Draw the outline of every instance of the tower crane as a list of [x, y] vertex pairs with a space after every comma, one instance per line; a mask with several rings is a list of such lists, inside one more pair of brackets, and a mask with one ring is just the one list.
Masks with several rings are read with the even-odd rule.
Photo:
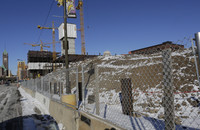
[[55, 30], [59, 28], [54, 27], [54, 22], [52, 22], [52, 27], [43, 27], [39, 25], [37, 27], [40, 29], [52, 29], [52, 36], [53, 42], [49, 44], [53, 44], [53, 61], [57, 60], [56, 59], [56, 53], [55, 42], [56, 44], [55, 39]]
[[78, 1], [78, 6], [75, 8], [78, 10], [80, 10], [80, 25], [81, 29], [80, 27], [81, 35], [81, 54], [85, 55], [86, 54], [85, 45], [85, 39], [84, 28], [84, 24], [83, 9], [83, 1], [81, 0]]
[[25, 43], [23, 44], [30, 45], [33, 47], [40, 46], [40, 51], [43, 51], [43, 47], [51, 48], [49, 47], [51, 46], [47, 46], [43, 45], [47, 43], [44, 43], [40, 40], [41, 43], [39, 44], [35, 44]]
[[[55, 30], [59, 28], [56, 28], [54, 25], [54, 20], [52, 23], [52, 27], [43, 27], [39, 25], [37, 27], [40, 29], [52, 29], [52, 38], [53, 42], [51, 43], [45, 43], [48, 44], [53, 44], [53, 62], [55, 62], [57, 56], [56, 53], [56, 49], [55, 45], [56, 43], [60, 43], [61, 42], [56, 42], [55, 39]], [[53, 71], [57, 70], [56, 69], [56, 65], [54, 63], [53, 67]]]

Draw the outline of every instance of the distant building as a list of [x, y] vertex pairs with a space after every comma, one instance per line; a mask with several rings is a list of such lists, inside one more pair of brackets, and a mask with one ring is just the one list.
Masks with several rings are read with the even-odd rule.
[[[59, 53], [57, 53], [57, 57], [55, 61], [53, 61], [53, 53], [49, 51], [29, 51], [27, 55], [28, 56], [28, 60], [27, 67], [28, 78], [36, 78], [40, 76], [43, 76], [53, 71], [53, 67], [55, 69], [61, 68], [65, 66], [65, 56], [59, 56]], [[82, 61], [88, 58], [98, 57], [95, 55], [81, 55], [69, 54], [68, 60], [69, 62], [73, 62]]]
[[173, 51], [181, 49], [184, 49], [184, 45], [174, 44], [170, 41], [165, 41], [167, 42], [164, 42], [161, 44], [156, 45], [140, 49], [131, 51], [130, 50], [129, 54], [151, 54], [160, 52], [165, 49], [169, 48], [173, 49], [171, 50]]
[[13, 76], [11, 70], [9, 70], [8, 73], [8, 77], [12, 77]]
[[4, 50], [3, 55], [3, 68], [5, 73], [3, 74], [6, 76], [8, 76], [8, 69], [9, 71], [8, 64], [8, 54], [6, 50]]
[[27, 78], [27, 71], [25, 61], [19, 61], [18, 64], [17, 76], [19, 80], [22, 80]]
[[111, 55], [110, 51], [105, 51], [103, 55], [104, 56], [111, 56]]
[[0, 65], [0, 77], [4, 76], [3, 75], [3, 69]]

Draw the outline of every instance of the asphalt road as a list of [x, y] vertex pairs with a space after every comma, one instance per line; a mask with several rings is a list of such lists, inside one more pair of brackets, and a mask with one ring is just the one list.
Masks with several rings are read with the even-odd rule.
[[0, 85], [0, 130], [22, 130], [20, 129], [27, 130], [59, 130], [58, 126], [54, 118], [49, 115], [43, 115], [31, 114], [27, 116], [22, 116], [22, 110], [21, 101], [20, 99], [22, 98], [21, 95], [16, 86], [10, 86]]
[[20, 101], [21, 96], [19, 91], [18, 90], [16, 86], [9, 85], [11, 86], [0, 85], [0, 123], [7, 120], [12, 119], [16, 117], [18, 117], [22, 115], [22, 109]]

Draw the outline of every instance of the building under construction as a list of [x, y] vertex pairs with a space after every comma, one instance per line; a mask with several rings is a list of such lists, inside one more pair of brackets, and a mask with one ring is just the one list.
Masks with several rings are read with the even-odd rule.
[[[97, 57], [97, 55], [83, 55], [73, 54], [69, 54], [68, 57], [69, 62], [74, 62], [83, 61], [89, 58]], [[62, 56], [56, 59], [56, 63], [65, 63], [65, 55]]]
[[[28, 69], [27, 67], [28, 73], [28, 78], [35, 78], [46, 75], [47, 74], [53, 71], [53, 69], [61, 68], [65, 66], [65, 56], [59, 56], [59, 53], [55, 53], [57, 54], [57, 57], [55, 61], [53, 61], [53, 53], [49, 51], [29, 51], [27, 55], [28, 55]], [[73, 62], [82, 61], [88, 58], [92, 58], [98, 56], [96, 55], [84, 55], [70, 54], [68, 55], [69, 59], [69, 62]]]
[[53, 66], [52, 68], [53, 63], [52, 65], [53, 59], [53, 53], [49, 51], [29, 51], [27, 55], [28, 57], [28, 77], [30, 78], [34, 78], [45, 75], [52, 71]]
[[22, 80], [27, 79], [27, 67], [25, 63], [25, 61], [19, 61], [18, 63], [18, 67], [17, 74], [18, 80]]

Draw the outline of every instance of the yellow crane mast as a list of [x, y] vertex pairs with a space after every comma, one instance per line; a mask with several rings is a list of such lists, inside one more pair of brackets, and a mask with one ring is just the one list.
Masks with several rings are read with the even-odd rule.
[[52, 22], [52, 27], [41, 27], [40, 25], [36, 26], [40, 29], [52, 29], [52, 38], [53, 42], [49, 44], [53, 44], [53, 61], [57, 60], [56, 59], [56, 51], [55, 42], [56, 44], [55, 39], [55, 30], [59, 28], [54, 27], [54, 22]]
[[79, 0], [78, 5], [76, 8], [78, 10], [80, 10], [80, 25], [81, 29], [80, 27], [81, 35], [81, 54], [85, 55], [86, 54], [85, 43], [85, 39], [84, 28], [84, 24], [83, 9], [83, 1], [81, 0]]
[[[55, 30], [59, 28], [56, 28], [54, 25], [54, 20], [52, 23], [52, 27], [43, 27], [39, 25], [37, 27], [40, 29], [52, 29], [52, 38], [53, 42], [51, 43], [44, 43], [47, 44], [53, 44], [53, 62], [55, 62], [57, 56], [56, 53], [56, 49], [55, 45], [56, 43], [60, 43], [61, 42], [56, 42], [55, 39]], [[56, 65], [54, 63], [53, 67], [53, 71], [57, 70], [56, 69]]]

